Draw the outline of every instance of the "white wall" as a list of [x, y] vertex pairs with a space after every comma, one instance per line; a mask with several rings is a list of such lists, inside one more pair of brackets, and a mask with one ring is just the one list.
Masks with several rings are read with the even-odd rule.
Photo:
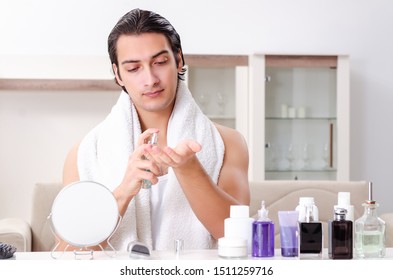
[[[110, 68], [105, 64], [107, 36], [119, 17], [132, 8], [137, 7], [151, 9], [167, 17], [181, 34], [184, 53], [247, 54], [253, 52], [304, 54], [349, 54], [351, 58], [351, 180], [370, 180], [374, 182], [374, 196], [381, 203], [380, 212], [393, 211], [391, 180], [393, 149], [393, 133], [389, 123], [393, 118], [393, 86], [390, 65], [393, 60], [393, 39], [391, 28], [393, 24], [393, 2], [388, 0], [325, 0], [274, 0], [229, 1], [225, 0], [172, 1], [80, 0], [57, 1], [49, 0], [34, 1], [26, 0], [0, 0], [0, 77], [54, 78], [59, 77], [72, 78], [111, 77]], [[37, 182], [60, 181], [63, 161], [68, 149], [86, 133], [91, 127], [104, 117], [117, 97], [117, 93], [34, 92], [30, 93], [0, 92], [0, 218], [14, 216], [29, 218], [31, 188]], [[102, 57], [102, 63], [92, 66], [88, 62], [91, 57]], [[78, 61], [77, 67], [73, 67], [73, 61]]]

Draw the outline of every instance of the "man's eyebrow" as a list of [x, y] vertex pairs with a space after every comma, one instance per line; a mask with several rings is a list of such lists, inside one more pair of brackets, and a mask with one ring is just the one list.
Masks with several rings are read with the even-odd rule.
[[[168, 50], [163, 50], [159, 52], [158, 53], [153, 55], [154, 56], [151, 56], [152, 59], [156, 58], [161, 55], [164, 54], [169, 53]], [[137, 63], [141, 61], [139, 60], [126, 60], [121, 63], [123, 65], [129, 63]]]

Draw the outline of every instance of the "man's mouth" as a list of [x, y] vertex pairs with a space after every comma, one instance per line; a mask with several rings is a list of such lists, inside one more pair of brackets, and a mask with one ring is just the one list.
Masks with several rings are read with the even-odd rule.
[[163, 90], [164, 89], [159, 89], [161, 90], [157, 90], [143, 93], [144, 96], [149, 97], [155, 97], [161, 94]]

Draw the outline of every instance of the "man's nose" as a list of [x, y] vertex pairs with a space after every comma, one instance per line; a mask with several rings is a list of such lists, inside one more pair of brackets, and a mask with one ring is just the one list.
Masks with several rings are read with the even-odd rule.
[[147, 86], [151, 86], [158, 83], [159, 79], [158, 80], [158, 76], [155, 72], [151, 67], [147, 67], [146, 69], [145, 67], [145, 83]]

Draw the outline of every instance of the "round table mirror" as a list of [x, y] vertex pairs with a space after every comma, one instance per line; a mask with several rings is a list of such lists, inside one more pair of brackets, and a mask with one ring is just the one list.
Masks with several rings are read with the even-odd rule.
[[98, 183], [90, 181], [79, 181], [71, 184], [63, 188], [56, 197], [53, 203], [50, 216], [54, 233], [59, 237], [70, 245], [78, 247], [85, 247], [97, 245], [104, 241], [112, 235], [116, 228], [119, 221], [119, 214], [117, 202], [110, 190], [104, 186]]

